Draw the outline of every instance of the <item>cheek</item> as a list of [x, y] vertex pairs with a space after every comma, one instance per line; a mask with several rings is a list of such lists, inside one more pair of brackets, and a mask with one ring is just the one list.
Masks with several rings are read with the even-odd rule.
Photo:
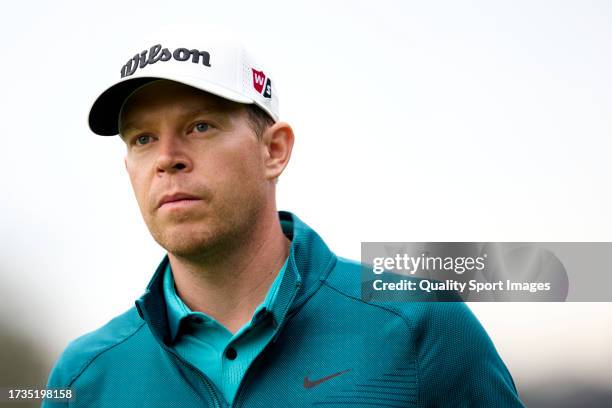
[[212, 192], [213, 200], [213, 206], [215, 210], [230, 218], [248, 207], [255, 206], [262, 201], [265, 187], [261, 163], [255, 151], [248, 149], [252, 146], [246, 143], [246, 147], [228, 147], [227, 149], [217, 150], [215, 155], [206, 162], [202, 163], [203, 178], [207, 180]]
[[[213, 158], [216, 176], [219, 181], [224, 180], [223, 183], [228, 188], [234, 190], [250, 190], [261, 184], [264, 177], [262, 160], [258, 154], [258, 146], [246, 143], [242, 146], [231, 146], [221, 154]], [[235, 192], [240, 194], [240, 191]]]

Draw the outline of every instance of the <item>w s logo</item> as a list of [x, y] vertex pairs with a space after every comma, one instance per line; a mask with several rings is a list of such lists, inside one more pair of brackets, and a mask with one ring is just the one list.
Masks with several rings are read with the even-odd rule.
[[263, 94], [263, 96], [267, 98], [271, 98], [272, 89], [271, 86], [271, 80], [268, 78], [266, 78], [265, 72], [256, 70], [252, 68], [253, 80], [253, 84], [254, 88], [258, 93]]

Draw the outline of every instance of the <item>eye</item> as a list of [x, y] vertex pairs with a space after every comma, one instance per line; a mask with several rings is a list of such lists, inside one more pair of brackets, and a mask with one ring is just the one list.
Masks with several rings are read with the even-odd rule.
[[151, 136], [147, 135], [139, 135], [135, 140], [135, 144], [139, 145], [143, 145], [148, 144], [151, 140]]
[[198, 132], [205, 132], [209, 129], [210, 125], [204, 122], [199, 122], [193, 126], [193, 131]]

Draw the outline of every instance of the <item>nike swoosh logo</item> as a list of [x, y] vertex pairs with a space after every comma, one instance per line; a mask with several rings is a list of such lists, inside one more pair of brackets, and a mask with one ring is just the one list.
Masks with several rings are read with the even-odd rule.
[[347, 369], [342, 371], [338, 372], [332, 374], [321, 378], [317, 380], [311, 380], [307, 377], [309, 376], [304, 377], [304, 388], [310, 389], [328, 380], [343, 374], [347, 372], [353, 370], [351, 369]]

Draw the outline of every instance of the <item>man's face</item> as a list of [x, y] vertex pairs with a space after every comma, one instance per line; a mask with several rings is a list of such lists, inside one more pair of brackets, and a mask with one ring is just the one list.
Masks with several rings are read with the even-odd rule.
[[120, 120], [121, 136], [127, 146], [126, 167], [143, 217], [154, 239], [169, 252], [179, 256], [205, 256], [229, 245], [235, 245], [263, 211], [270, 192], [270, 181], [266, 177], [264, 164], [266, 148], [249, 125], [247, 113], [243, 105], [230, 102], [188, 86], [169, 81], [156, 81], [142, 88], [129, 98], [123, 109]]

